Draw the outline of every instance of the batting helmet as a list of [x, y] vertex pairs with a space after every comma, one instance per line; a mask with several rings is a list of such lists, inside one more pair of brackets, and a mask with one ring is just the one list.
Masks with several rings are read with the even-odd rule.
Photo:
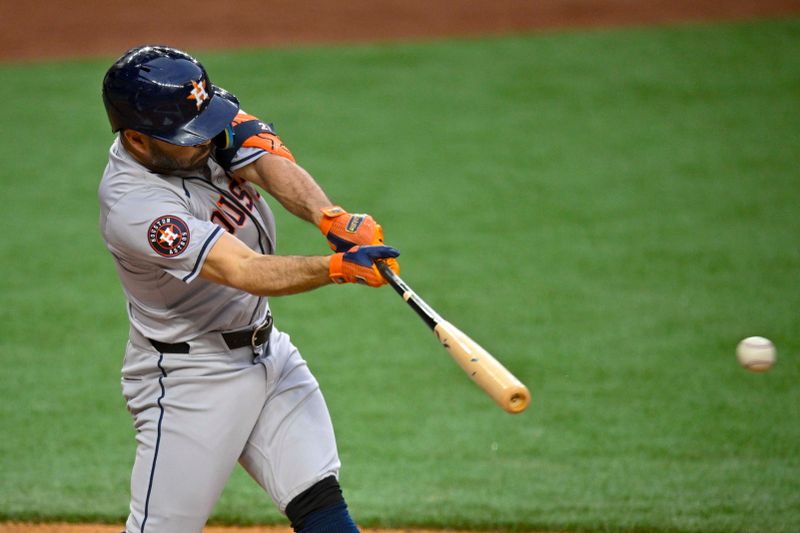
[[141, 46], [129, 50], [112, 65], [105, 75], [103, 83], [103, 99], [113, 133], [123, 129], [131, 129], [172, 144], [187, 146], [200, 144], [212, 138], [230, 126], [231, 121], [240, 107], [237, 98], [223, 89], [212, 85], [205, 69], [198, 61], [185, 52], [165, 46]]

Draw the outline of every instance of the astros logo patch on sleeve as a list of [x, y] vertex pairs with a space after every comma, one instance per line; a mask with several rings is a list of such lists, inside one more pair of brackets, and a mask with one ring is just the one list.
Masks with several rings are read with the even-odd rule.
[[190, 233], [187, 225], [182, 219], [169, 215], [156, 219], [150, 226], [148, 230], [148, 239], [151, 246], [155, 252], [164, 257], [173, 257], [179, 255], [187, 248], [190, 238]]

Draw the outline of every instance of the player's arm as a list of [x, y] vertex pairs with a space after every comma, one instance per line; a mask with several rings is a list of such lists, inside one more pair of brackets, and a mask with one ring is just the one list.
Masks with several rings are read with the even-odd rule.
[[246, 180], [257, 185], [279, 201], [283, 207], [296, 216], [313, 224], [319, 226], [323, 216], [322, 209], [332, 205], [326, 194], [309, 173], [296, 163], [284, 157], [267, 153], [257, 159], [252, 163], [234, 171], [233, 174], [236, 178]]
[[271, 125], [241, 111], [233, 121], [233, 143], [215, 153], [217, 161], [237, 179], [245, 180], [255, 184], [277, 199], [288, 211], [318, 227], [328, 240], [329, 245], [335, 252], [346, 252], [355, 245], [379, 245], [384, 243], [382, 227], [368, 214], [350, 214], [340, 207], [333, 204], [312, 176], [295, 162], [294, 156], [278, 136]]
[[400, 270], [393, 258], [400, 254], [394, 248], [383, 246], [372, 246], [356, 247], [345, 253], [338, 253], [328, 256], [288, 256], [262, 255], [252, 250], [231, 234], [223, 233], [211, 249], [200, 271], [200, 278], [239, 289], [260, 296], [280, 296], [305, 292], [332, 283], [359, 283], [376, 287], [386, 283], [372, 262], [377, 259], [385, 259], [396, 272]]
[[331, 249], [337, 252], [344, 252], [356, 245], [380, 245], [384, 243], [382, 227], [368, 214], [350, 214], [340, 207], [333, 205], [323, 190], [308, 172], [294, 162], [280, 156], [265, 154], [252, 163], [233, 172], [235, 177], [249, 181], [257, 185], [274, 197], [289, 211], [299, 217], [316, 225], [327, 238]]

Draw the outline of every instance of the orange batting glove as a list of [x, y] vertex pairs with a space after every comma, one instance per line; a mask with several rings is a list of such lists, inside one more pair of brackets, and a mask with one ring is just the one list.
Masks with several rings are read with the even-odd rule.
[[374, 261], [380, 259], [385, 260], [386, 264], [395, 272], [399, 274], [399, 264], [394, 258], [399, 256], [399, 251], [394, 248], [386, 246], [354, 246], [348, 252], [332, 254], [329, 266], [329, 277], [336, 284], [351, 283], [365, 284], [374, 287], [378, 287], [386, 283], [383, 277], [375, 266]]
[[347, 252], [355, 245], [382, 245], [384, 241], [382, 228], [369, 214], [351, 214], [338, 206], [322, 208], [323, 217], [320, 223], [320, 230], [327, 237], [330, 248], [337, 252]]

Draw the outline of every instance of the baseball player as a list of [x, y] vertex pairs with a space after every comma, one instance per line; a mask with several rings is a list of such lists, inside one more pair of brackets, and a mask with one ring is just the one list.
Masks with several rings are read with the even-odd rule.
[[[273, 321], [267, 297], [305, 292], [330, 283], [360, 283], [374, 287], [384, 283], [373, 262], [380, 259], [397, 271], [397, 250], [383, 245], [382, 227], [369, 215], [352, 215], [333, 204], [311, 176], [299, 165], [270, 125], [242, 111], [235, 96], [212, 84], [202, 64], [184, 52], [163, 46], [143, 46], [129, 50], [108, 69], [103, 82], [103, 99], [113, 132], [117, 133], [99, 189], [101, 233], [114, 261], [126, 297], [130, 328], [122, 371], [122, 390], [135, 425], [137, 448], [131, 479], [131, 501], [126, 533], [200, 533], [237, 461], [266, 492], [299, 532], [357, 532], [338, 483], [340, 463], [329, 413], [317, 382], [288, 336]], [[318, 226], [335, 253], [327, 256], [305, 257], [275, 255], [275, 223], [269, 206], [255, 186], [267, 192], [291, 213]]]

